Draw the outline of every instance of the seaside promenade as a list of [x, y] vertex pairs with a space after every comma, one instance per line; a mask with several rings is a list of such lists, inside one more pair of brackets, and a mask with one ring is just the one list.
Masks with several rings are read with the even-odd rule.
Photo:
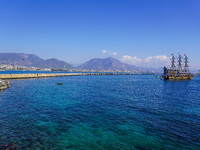
[[70, 76], [79, 76], [94, 75], [149, 75], [153, 73], [111, 73], [105, 72], [107, 73], [42, 73], [36, 74], [38, 73], [30, 74], [0, 74], [0, 79], [19, 79], [34, 78], [39, 78], [54, 77]]

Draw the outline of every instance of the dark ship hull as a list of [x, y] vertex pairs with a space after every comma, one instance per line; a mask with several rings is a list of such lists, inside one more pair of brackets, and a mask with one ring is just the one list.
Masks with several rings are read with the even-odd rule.
[[188, 77], [164, 77], [165, 80], [189, 80], [194, 77], [192, 76]]

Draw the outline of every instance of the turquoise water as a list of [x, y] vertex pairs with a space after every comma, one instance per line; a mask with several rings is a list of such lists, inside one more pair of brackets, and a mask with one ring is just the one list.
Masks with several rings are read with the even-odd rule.
[[[76, 76], [20, 80], [11, 80], [11, 87], [6, 90], [0, 91], [0, 145], [4, 145], [9, 142], [13, 141], [18, 145], [19, 149], [26, 150], [62, 150], [69, 149], [73, 150], [80, 149], [92, 149], [99, 150], [103, 149], [110, 150], [124, 149], [131, 150], [178, 150], [189, 149], [193, 150], [200, 149], [200, 76], [188, 81], [164, 81], [159, 79], [152, 75], [132, 75], [128, 76], [122, 75], [120, 76]], [[60, 81], [64, 85], [55, 85]]]

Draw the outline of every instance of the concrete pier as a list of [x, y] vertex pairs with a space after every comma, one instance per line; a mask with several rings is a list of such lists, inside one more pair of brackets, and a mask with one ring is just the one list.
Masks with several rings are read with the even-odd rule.
[[0, 74], [0, 79], [19, 79], [34, 78], [38, 78], [53, 77], [69, 76], [75, 76], [90, 75], [139, 75], [136, 73], [50, 73], [38, 74], [34, 73], [36, 74]]

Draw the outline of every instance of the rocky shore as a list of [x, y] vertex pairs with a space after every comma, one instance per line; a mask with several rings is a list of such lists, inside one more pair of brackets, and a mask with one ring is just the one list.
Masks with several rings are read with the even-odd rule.
[[1, 80], [0, 78], [0, 90], [2, 90], [6, 89], [10, 87], [10, 83], [6, 80]]

